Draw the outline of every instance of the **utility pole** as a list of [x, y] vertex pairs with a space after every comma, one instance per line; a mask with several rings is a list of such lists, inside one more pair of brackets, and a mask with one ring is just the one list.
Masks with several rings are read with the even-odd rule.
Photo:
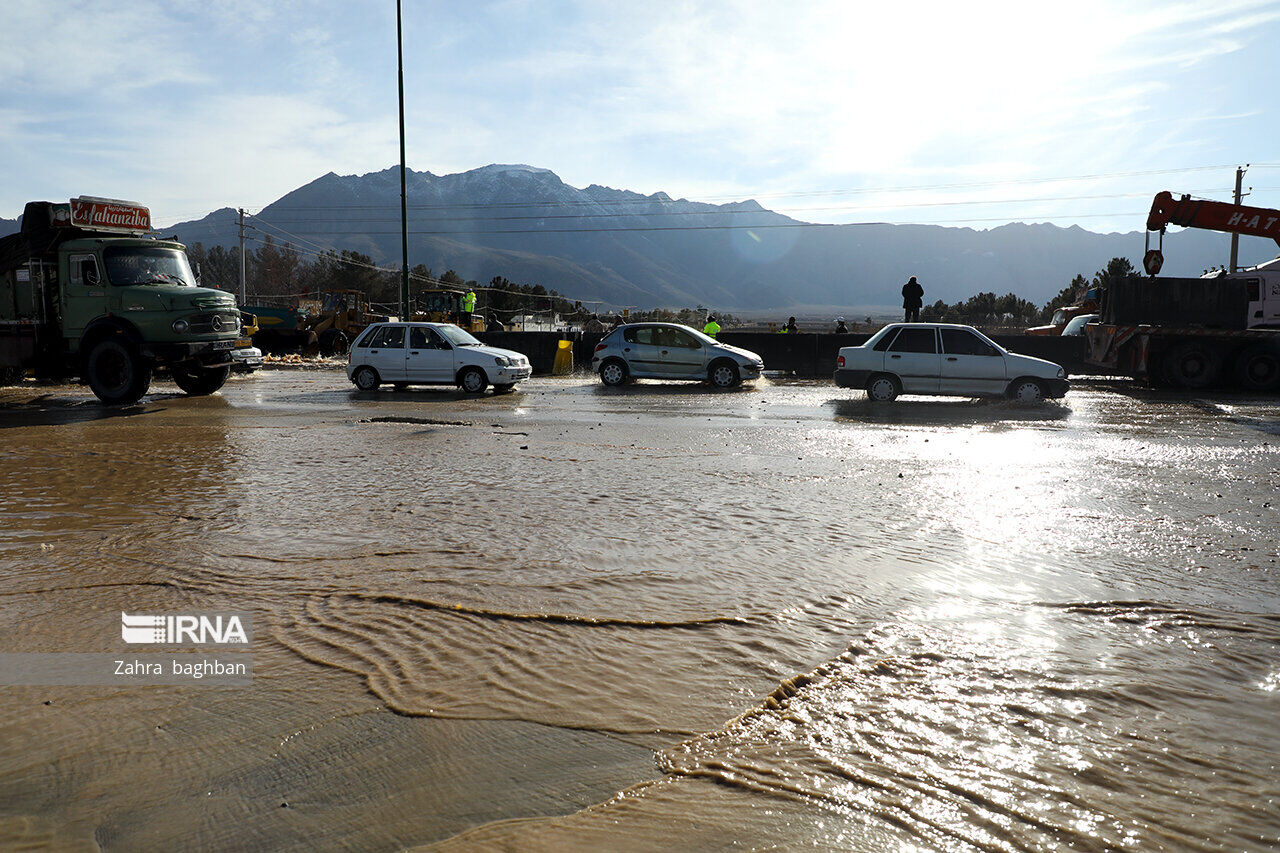
[[246, 291], [246, 269], [245, 246], [245, 230], [244, 221], [245, 213], [244, 209], [238, 209], [239, 239], [239, 269], [240, 303], [242, 307], [247, 302]]
[[406, 158], [404, 104], [402, 13], [402, 0], [397, 0], [397, 37], [398, 59], [399, 115], [400, 166], [402, 242], [401, 320], [410, 320], [410, 304], [407, 227]]
[[[1237, 261], [1238, 257], [1239, 234], [1232, 233], [1231, 238], [1229, 264], [1229, 273], [1236, 273], [1238, 265]], [[1237, 168], [1235, 183], [1234, 202], [1236, 205], [1240, 205], [1243, 197], [1242, 190], [1242, 181], [1244, 173], [1249, 164], [1245, 164], [1245, 166]]]

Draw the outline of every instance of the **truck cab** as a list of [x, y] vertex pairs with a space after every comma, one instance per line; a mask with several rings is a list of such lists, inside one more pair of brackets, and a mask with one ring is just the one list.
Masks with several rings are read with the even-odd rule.
[[1233, 274], [1222, 270], [1209, 272], [1202, 278], [1217, 279], [1229, 278], [1243, 280], [1248, 302], [1245, 328], [1280, 329], [1280, 257], [1254, 267], [1243, 269]]
[[231, 294], [219, 290], [197, 287], [182, 244], [144, 236], [150, 231], [149, 210], [136, 203], [81, 197], [66, 204], [31, 202], [25, 208], [21, 233], [0, 239], [0, 366], [49, 376], [80, 375], [102, 401], [113, 404], [134, 402], [147, 392], [155, 367], [167, 367], [182, 390], [192, 395], [213, 393], [225, 383], [231, 364], [229, 354], [240, 332], [240, 313]]

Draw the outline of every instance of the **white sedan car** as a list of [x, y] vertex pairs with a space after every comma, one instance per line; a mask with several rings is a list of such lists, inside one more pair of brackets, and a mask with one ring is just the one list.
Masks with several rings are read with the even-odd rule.
[[864, 389], [872, 400], [883, 402], [893, 401], [899, 394], [966, 396], [1007, 396], [1022, 402], [1037, 402], [1047, 397], [1058, 398], [1068, 393], [1069, 385], [1064, 369], [1053, 362], [1009, 352], [972, 327], [960, 325], [925, 323], [904, 323], [887, 325], [861, 346], [840, 348], [834, 380], [840, 387]]
[[406, 322], [389, 322], [370, 325], [350, 348], [347, 376], [360, 390], [371, 391], [388, 382], [400, 387], [412, 384], [455, 384], [467, 393], [480, 394], [492, 383], [495, 393], [506, 392], [531, 375], [531, 366], [527, 356], [514, 351], [487, 346], [458, 326], [446, 323]]

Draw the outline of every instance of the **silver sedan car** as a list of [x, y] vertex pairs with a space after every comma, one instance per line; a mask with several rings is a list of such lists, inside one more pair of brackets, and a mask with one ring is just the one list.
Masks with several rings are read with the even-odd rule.
[[681, 379], [707, 381], [717, 388], [731, 388], [744, 381], [758, 378], [763, 370], [763, 360], [756, 353], [724, 344], [688, 326], [669, 323], [637, 323], [619, 326], [603, 338], [595, 348], [591, 366], [605, 385], [616, 386], [635, 378]]

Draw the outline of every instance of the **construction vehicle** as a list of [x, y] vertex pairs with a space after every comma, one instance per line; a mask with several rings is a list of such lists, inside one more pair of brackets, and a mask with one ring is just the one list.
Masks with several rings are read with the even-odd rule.
[[131, 404], [147, 394], [155, 369], [168, 368], [179, 387], [192, 396], [210, 394], [222, 387], [231, 369], [230, 353], [240, 333], [240, 313], [231, 293], [196, 286], [183, 244], [152, 238], [149, 209], [134, 202], [80, 196], [66, 203], [30, 202], [25, 207], [19, 233], [0, 238], [0, 368], [6, 381], [20, 380], [29, 369], [39, 378], [82, 377], [99, 399], [108, 404]]
[[[1215, 271], [1199, 278], [1156, 278], [1163, 264], [1163, 230], [1171, 224], [1275, 239], [1280, 245], [1280, 211], [1161, 193], [1155, 196], [1147, 222], [1147, 241], [1143, 265], [1149, 276], [1133, 275], [1112, 285], [1103, 293], [1099, 322], [1086, 325], [1087, 362], [1124, 374], [1182, 388], [1197, 389], [1219, 384], [1233, 384], [1252, 391], [1280, 390], [1280, 258], [1237, 272]], [[1161, 234], [1157, 247], [1151, 248], [1151, 231]]]
[[318, 310], [309, 312], [305, 318], [299, 322], [299, 329], [313, 333], [316, 337], [315, 345], [322, 355], [341, 355], [347, 352], [352, 341], [369, 325], [376, 322], [386, 322], [392, 319], [389, 315], [376, 314], [371, 311], [367, 296], [362, 290], [336, 290], [320, 293]]
[[300, 308], [262, 305], [247, 305], [243, 309], [253, 313], [257, 322], [257, 331], [252, 334], [252, 345], [268, 354], [279, 355], [298, 353], [316, 349], [318, 340], [316, 333], [305, 327], [308, 313]]
[[469, 313], [462, 310], [464, 291], [445, 288], [418, 291], [414, 297], [414, 308], [411, 319], [420, 322], [445, 322], [457, 325], [470, 332], [485, 332], [486, 322], [482, 312], [477, 311]]

